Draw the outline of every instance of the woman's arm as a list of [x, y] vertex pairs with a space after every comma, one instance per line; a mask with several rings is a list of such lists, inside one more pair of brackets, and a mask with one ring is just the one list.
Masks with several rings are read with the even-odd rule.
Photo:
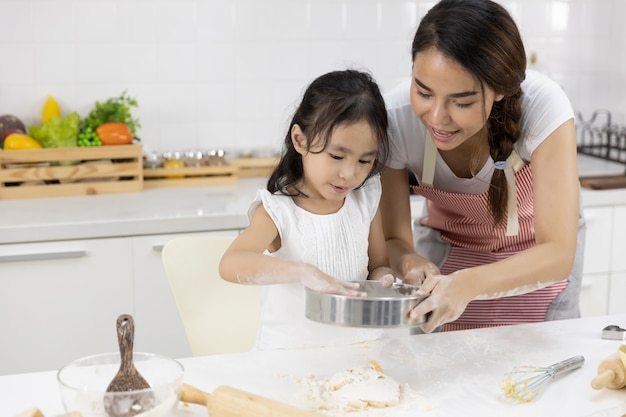
[[249, 226], [237, 237], [226, 251], [221, 260], [219, 267], [219, 272], [223, 279], [236, 283], [260, 285], [299, 282], [310, 288], [325, 292], [356, 296], [364, 295], [361, 291], [354, 291], [355, 285], [351, 283], [336, 280], [323, 272], [313, 265], [281, 259], [264, 254], [265, 250], [274, 251], [279, 250], [281, 243], [277, 228], [265, 209], [263, 205], [259, 205], [252, 216]]
[[439, 272], [437, 266], [415, 253], [413, 239], [408, 174], [406, 169], [393, 169], [386, 167], [381, 174], [382, 192], [380, 207], [383, 229], [387, 245], [390, 265], [403, 279], [407, 284], [419, 285], [428, 274], [435, 274]]
[[390, 286], [396, 280], [392, 270], [389, 266], [389, 261], [381, 220], [380, 209], [378, 209], [375, 216], [370, 225], [368, 252], [369, 261], [368, 268], [369, 274], [368, 279], [373, 280], [381, 280], [384, 286]]
[[456, 272], [448, 276], [435, 276], [425, 281], [421, 290], [432, 293], [424, 302], [419, 304], [411, 313], [417, 317], [432, 310], [432, 314], [423, 330], [430, 331], [440, 324], [456, 320], [470, 301], [476, 299], [488, 299], [521, 294], [536, 290], [568, 277], [573, 266], [576, 248], [579, 212], [579, 184], [577, 166], [576, 141], [573, 119], [556, 128], [532, 154], [535, 235], [536, 245], [528, 249], [501, 261]]

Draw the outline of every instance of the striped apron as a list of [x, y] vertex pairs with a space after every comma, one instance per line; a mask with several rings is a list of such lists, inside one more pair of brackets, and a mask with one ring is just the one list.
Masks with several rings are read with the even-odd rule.
[[[535, 242], [533, 212], [532, 173], [530, 165], [523, 165], [510, 177], [513, 182], [513, 193], [509, 192], [510, 199], [516, 197], [517, 232], [514, 236], [507, 232], [507, 223], [511, 222], [510, 218], [498, 225], [494, 225], [488, 204], [488, 192], [477, 195], [445, 192], [425, 185], [411, 186], [414, 192], [425, 197], [428, 214], [420, 220], [420, 225], [440, 231], [440, 240], [449, 244], [449, 252], [439, 265], [441, 274], [448, 275], [459, 270], [499, 261], [533, 246]], [[578, 295], [582, 265], [581, 234], [579, 231], [579, 249], [577, 253], [578, 265], [573, 272], [575, 282], [569, 293], [565, 303], [556, 303], [565, 311], [549, 315], [548, 310], [558, 297], [567, 287], [572, 278], [557, 282], [544, 288], [521, 295], [510, 296], [488, 300], [472, 300], [458, 319], [441, 327], [443, 331], [537, 322], [553, 319], [578, 317]], [[584, 240], [584, 222], [582, 222], [582, 236]]]

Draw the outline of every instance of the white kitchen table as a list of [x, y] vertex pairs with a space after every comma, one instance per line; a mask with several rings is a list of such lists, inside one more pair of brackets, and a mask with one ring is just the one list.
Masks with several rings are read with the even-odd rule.
[[[626, 315], [614, 315], [485, 329], [470, 330], [426, 335], [400, 336], [357, 345], [329, 348], [281, 351], [260, 351], [237, 354], [196, 357], [180, 359], [185, 368], [184, 382], [209, 392], [221, 385], [227, 385], [302, 407], [307, 405], [305, 385], [295, 379], [312, 374], [324, 378], [350, 367], [361, 367], [373, 358], [380, 363], [387, 375], [410, 386], [415, 397], [409, 404], [366, 414], [372, 416], [526, 416], [573, 416], [621, 417], [626, 415], [626, 390], [593, 390], [590, 385], [598, 364], [606, 357], [615, 352], [622, 341], [601, 339], [602, 329], [608, 325], [617, 325], [626, 329]], [[46, 417], [64, 412], [58, 392], [55, 372], [37, 373], [0, 376], [0, 416], [10, 417], [30, 407], [39, 407]], [[548, 365], [576, 355], [583, 355], [586, 360], [583, 367], [553, 379], [540, 396], [530, 403], [517, 403], [504, 397], [501, 388], [501, 380], [504, 374], [516, 365]], [[207, 416], [205, 407], [191, 405], [176, 409], [175, 416]]]

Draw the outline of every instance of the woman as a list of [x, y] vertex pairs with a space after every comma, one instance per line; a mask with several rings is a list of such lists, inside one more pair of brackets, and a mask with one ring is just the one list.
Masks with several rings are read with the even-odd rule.
[[[541, 74], [526, 70], [525, 50], [517, 26], [503, 6], [488, 0], [442, 0], [431, 9], [420, 23], [412, 44], [413, 69], [411, 81], [389, 92], [386, 97], [390, 126], [390, 158], [382, 176], [383, 191], [381, 210], [391, 266], [401, 274], [404, 282], [418, 285], [430, 296], [410, 313], [415, 317], [429, 315], [422, 331], [430, 332], [441, 325], [446, 330], [482, 327], [577, 317], [584, 241], [584, 222], [580, 206], [573, 110], [565, 94], [557, 84]], [[414, 174], [420, 184], [411, 188], [426, 199], [426, 214], [415, 224], [412, 236], [409, 196], [408, 171]]]

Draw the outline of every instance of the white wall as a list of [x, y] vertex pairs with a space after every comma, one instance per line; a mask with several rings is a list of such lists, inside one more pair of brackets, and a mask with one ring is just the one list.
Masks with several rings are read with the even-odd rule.
[[[48, 93], [56, 97], [65, 113], [76, 110], [84, 117], [96, 99], [102, 101], [126, 90], [140, 102], [136, 113], [143, 126], [139, 134], [148, 150], [199, 148], [252, 148], [266, 146], [279, 147], [293, 105], [310, 79], [328, 70], [349, 67], [370, 69], [385, 91], [410, 73], [410, 44], [417, 22], [434, 1], [371, 0], [0, 0], [0, 114], [14, 114], [29, 124], [39, 123], [40, 109]], [[539, 61], [566, 90], [576, 108], [586, 114], [597, 108], [610, 108], [621, 122], [626, 112], [626, 34], [623, 23], [626, 10], [623, 0], [502, 0], [519, 24], [529, 52], [537, 52]]]

